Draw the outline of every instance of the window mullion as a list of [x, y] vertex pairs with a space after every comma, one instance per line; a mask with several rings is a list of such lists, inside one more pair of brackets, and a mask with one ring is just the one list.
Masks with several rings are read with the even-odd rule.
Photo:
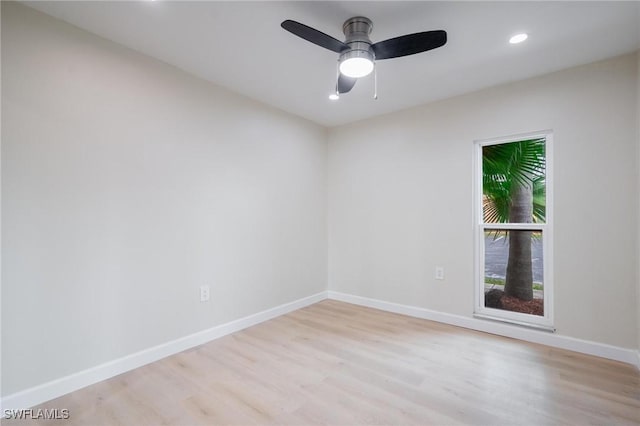
[[502, 229], [507, 230], [511, 229], [518, 230], [537, 230], [542, 231], [546, 229], [547, 224], [525, 223], [481, 223], [480, 226], [484, 229]]

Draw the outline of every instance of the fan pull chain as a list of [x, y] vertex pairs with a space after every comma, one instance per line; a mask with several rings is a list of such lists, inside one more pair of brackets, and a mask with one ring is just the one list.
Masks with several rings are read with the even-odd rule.
[[376, 100], [378, 99], [377, 88], [377, 67], [375, 63], [374, 64], [374, 71], [373, 69], [374, 75], [374, 94], [373, 99]]

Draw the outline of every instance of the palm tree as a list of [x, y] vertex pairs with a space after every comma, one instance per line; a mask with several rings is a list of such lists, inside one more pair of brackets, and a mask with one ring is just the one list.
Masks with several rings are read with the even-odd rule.
[[[483, 214], [485, 223], [524, 223], [545, 222], [545, 139], [541, 138], [488, 146], [483, 147]], [[504, 292], [508, 296], [513, 296], [523, 300], [529, 300], [533, 298], [531, 250], [532, 230], [509, 230], [508, 234], [509, 242], [509, 251]]]

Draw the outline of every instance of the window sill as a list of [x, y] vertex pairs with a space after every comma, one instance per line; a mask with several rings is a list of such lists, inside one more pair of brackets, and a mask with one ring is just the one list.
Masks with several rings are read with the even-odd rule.
[[487, 320], [515, 325], [519, 326], [547, 332], [551, 333], [555, 333], [556, 331], [555, 327], [546, 325], [534, 324], [516, 320], [504, 318], [483, 314], [474, 313], [474, 318], [482, 319]]

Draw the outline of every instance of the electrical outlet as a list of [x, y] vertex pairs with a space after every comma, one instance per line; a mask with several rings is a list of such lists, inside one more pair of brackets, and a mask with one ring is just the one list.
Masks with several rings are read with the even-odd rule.
[[435, 279], [440, 280], [444, 280], [444, 268], [441, 266], [437, 266], [435, 269]]
[[200, 301], [202, 302], [206, 302], [210, 300], [210, 287], [207, 285], [204, 285], [200, 286]]

